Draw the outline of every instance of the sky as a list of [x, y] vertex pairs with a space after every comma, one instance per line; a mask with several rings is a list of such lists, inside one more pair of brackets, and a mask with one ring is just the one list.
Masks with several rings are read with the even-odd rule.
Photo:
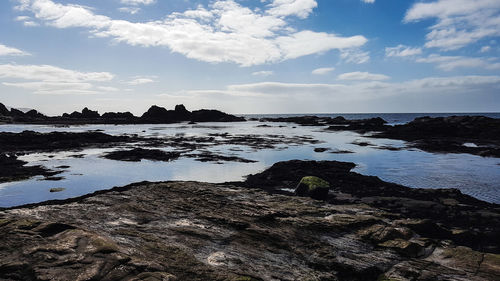
[[130, 111], [139, 116], [153, 104], [169, 108], [182, 103], [189, 109], [212, 108], [235, 114], [256, 113], [351, 113], [408, 112], [500, 112], [500, 0], [177, 0], [1, 0], [0, 5], [0, 102], [13, 107], [34, 108], [48, 115], [56, 115], [88, 107], [102, 113], [112, 111]]

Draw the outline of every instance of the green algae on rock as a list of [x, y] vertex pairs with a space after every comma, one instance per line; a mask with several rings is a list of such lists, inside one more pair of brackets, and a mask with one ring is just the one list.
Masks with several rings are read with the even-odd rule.
[[314, 199], [322, 200], [326, 200], [328, 196], [328, 192], [331, 185], [326, 181], [318, 177], [314, 176], [306, 176], [301, 179], [295, 190], [295, 194], [299, 196], [308, 196]]

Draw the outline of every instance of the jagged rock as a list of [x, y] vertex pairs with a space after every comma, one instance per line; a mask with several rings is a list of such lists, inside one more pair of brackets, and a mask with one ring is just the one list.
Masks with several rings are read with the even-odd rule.
[[99, 118], [100, 116], [100, 114], [96, 111], [89, 110], [86, 106], [82, 111], [81, 117], [84, 118], [88, 118], [90, 119], [95, 118]]
[[328, 197], [328, 193], [330, 186], [328, 182], [318, 177], [312, 176], [307, 176], [302, 178], [296, 188], [294, 193], [299, 196], [308, 196], [314, 199], [321, 200], [326, 200]]
[[136, 118], [132, 113], [128, 112], [107, 112], [102, 115], [102, 118], [107, 119], [117, 119], [132, 120], [135, 118]]
[[22, 111], [14, 108], [11, 108], [10, 113], [11, 116], [16, 117], [22, 117], [26, 114]]
[[6, 108], [4, 104], [0, 103], [0, 116], [8, 116], [10, 115], [10, 111]]

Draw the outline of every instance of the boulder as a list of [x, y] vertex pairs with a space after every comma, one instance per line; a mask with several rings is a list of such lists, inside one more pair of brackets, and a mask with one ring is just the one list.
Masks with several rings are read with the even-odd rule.
[[314, 199], [322, 200], [326, 200], [328, 197], [328, 193], [330, 186], [328, 182], [318, 177], [314, 176], [306, 176], [301, 179], [295, 190], [295, 194], [299, 196], [308, 196]]

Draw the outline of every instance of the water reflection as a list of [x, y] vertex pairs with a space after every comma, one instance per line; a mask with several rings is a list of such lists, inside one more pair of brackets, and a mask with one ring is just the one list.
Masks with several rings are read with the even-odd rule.
[[[315, 127], [294, 127], [290, 124], [270, 123], [270, 127], [258, 127], [263, 123], [255, 122], [224, 124], [216, 123], [212, 124], [132, 125], [94, 125], [63, 127], [24, 125], [1, 125], [0, 131], [20, 132], [24, 130], [32, 130], [42, 132], [61, 131], [80, 132], [92, 130], [100, 130], [111, 135], [136, 134], [143, 136], [170, 137], [181, 133], [186, 138], [204, 136], [215, 133], [228, 133], [232, 135], [243, 135], [250, 134], [261, 135], [310, 136], [323, 142], [318, 144], [295, 145], [283, 144], [274, 149], [257, 149], [243, 145], [221, 145], [204, 148], [210, 151], [259, 161], [255, 163], [226, 162], [219, 164], [210, 162], [202, 163], [190, 158], [183, 158], [170, 162], [143, 161], [139, 162], [127, 162], [104, 159], [101, 155], [117, 148], [97, 149], [90, 149], [52, 153], [35, 153], [19, 157], [33, 165], [40, 164], [52, 169], [63, 170], [61, 181], [50, 181], [34, 178], [25, 181], [0, 184], [0, 206], [4, 207], [42, 201], [52, 199], [62, 199], [81, 195], [98, 190], [140, 181], [188, 180], [214, 182], [236, 181], [242, 180], [245, 175], [258, 172], [279, 161], [295, 159], [350, 161], [357, 164], [355, 171], [363, 174], [378, 176], [384, 180], [394, 182], [412, 187], [437, 188], [458, 188], [463, 192], [484, 200], [500, 203], [500, 167], [498, 158], [487, 158], [464, 154], [433, 154], [414, 149], [406, 149], [404, 141], [366, 138], [352, 132], [328, 132]], [[67, 189], [57, 193], [50, 193], [49, 189], [54, 187], [63, 187]], [[325, 152], [314, 152], [314, 148], [330, 148]], [[400, 150], [387, 150], [380, 147], [405, 148]], [[371, 145], [361, 146], [353, 143], [367, 142]], [[350, 151], [355, 153], [330, 153], [334, 151]], [[171, 147], [163, 147], [165, 151]], [[70, 168], [55, 168], [66, 166]]]

